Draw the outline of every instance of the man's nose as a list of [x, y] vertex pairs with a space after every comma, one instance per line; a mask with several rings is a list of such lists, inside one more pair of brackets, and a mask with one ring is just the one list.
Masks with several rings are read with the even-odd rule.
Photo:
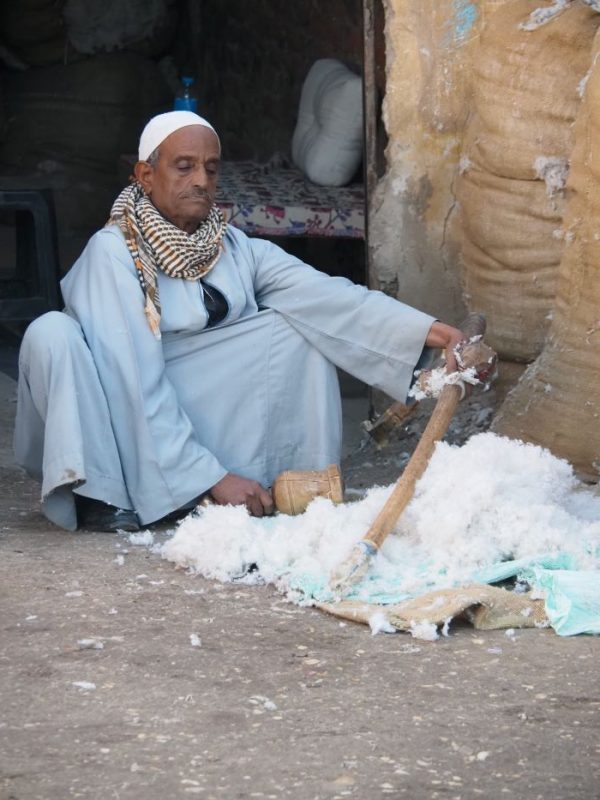
[[207, 188], [209, 180], [208, 179], [208, 174], [204, 166], [200, 165], [194, 170], [193, 177], [193, 182], [194, 186], [205, 189]]

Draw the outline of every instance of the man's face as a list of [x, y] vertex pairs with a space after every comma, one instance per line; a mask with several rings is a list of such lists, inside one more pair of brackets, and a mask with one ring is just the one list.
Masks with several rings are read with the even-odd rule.
[[188, 233], [194, 232], [209, 213], [215, 197], [220, 159], [220, 148], [218, 138], [210, 128], [198, 125], [183, 127], [169, 136], [160, 144], [158, 161], [153, 167], [146, 162], [137, 162], [135, 169], [136, 177], [159, 212], [172, 223]]

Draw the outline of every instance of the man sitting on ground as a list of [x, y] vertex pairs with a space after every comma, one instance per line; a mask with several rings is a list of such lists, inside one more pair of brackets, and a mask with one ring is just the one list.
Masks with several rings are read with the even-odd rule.
[[317, 271], [267, 241], [251, 238], [225, 223], [215, 203], [220, 154], [220, 140], [208, 121], [183, 110], [153, 117], [142, 132], [133, 183], [115, 200], [107, 226], [94, 235], [61, 284], [66, 310], [45, 314], [29, 325], [21, 348], [15, 447], [18, 462], [42, 482], [42, 509], [48, 518], [65, 529], [133, 530], [191, 505], [205, 492], [218, 504], [243, 504], [256, 516], [272, 512], [271, 481], [283, 469], [319, 469], [340, 460], [341, 408], [336, 366], [399, 399], [405, 399], [415, 367], [428, 348], [445, 348], [450, 369], [455, 367], [453, 348], [463, 337], [460, 331], [381, 293]]

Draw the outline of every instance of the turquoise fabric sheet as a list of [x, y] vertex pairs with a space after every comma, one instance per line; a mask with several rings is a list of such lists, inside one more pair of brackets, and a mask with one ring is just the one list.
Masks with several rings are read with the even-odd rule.
[[[473, 573], [471, 582], [494, 584], [516, 578], [518, 586], [526, 582], [531, 588], [544, 596], [546, 612], [551, 626], [559, 635], [566, 636], [578, 634], [600, 634], [600, 558], [597, 558], [598, 569], [577, 569], [576, 559], [568, 553], [549, 553], [529, 558], [496, 563]], [[419, 595], [399, 591], [394, 587], [401, 584], [401, 578], [384, 583], [374, 570], [364, 580], [356, 585], [346, 598], [382, 605], [398, 603]], [[307, 574], [289, 577], [289, 586], [303, 594], [307, 601], [332, 602], [336, 599], [323, 580]], [[449, 587], [441, 573], [438, 581], [428, 583], [427, 591]], [[423, 564], [423, 575], [428, 571]]]

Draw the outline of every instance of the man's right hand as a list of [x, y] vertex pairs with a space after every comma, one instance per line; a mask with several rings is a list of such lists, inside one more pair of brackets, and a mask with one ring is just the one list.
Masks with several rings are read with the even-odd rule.
[[271, 515], [274, 511], [274, 505], [271, 493], [257, 482], [232, 473], [227, 473], [221, 480], [210, 489], [209, 493], [215, 502], [220, 505], [244, 505], [252, 516], [261, 517], [265, 515]]
[[426, 343], [429, 347], [442, 349], [445, 351], [446, 363], [446, 371], [451, 374], [459, 369], [456, 359], [455, 352], [455, 348], [467, 338], [461, 330], [437, 321], [432, 324], [427, 337]]

